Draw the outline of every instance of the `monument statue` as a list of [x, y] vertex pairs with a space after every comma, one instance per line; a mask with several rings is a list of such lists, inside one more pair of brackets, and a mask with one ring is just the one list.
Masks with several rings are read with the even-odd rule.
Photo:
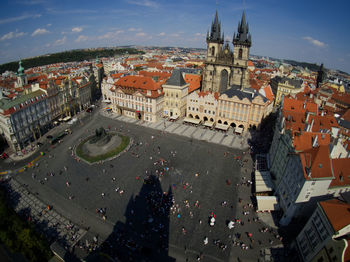
[[110, 135], [107, 134], [106, 130], [102, 127], [95, 129], [95, 136], [88, 142], [91, 144], [97, 144], [102, 145], [108, 143], [110, 140]]

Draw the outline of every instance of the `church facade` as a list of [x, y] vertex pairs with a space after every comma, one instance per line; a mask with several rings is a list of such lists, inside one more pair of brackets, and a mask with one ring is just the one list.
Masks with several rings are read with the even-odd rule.
[[222, 93], [232, 86], [238, 86], [242, 89], [250, 86], [249, 81], [248, 63], [250, 47], [251, 47], [251, 36], [249, 32], [249, 27], [246, 21], [244, 11], [241, 20], [238, 24], [238, 28], [237, 33], [234, 33], [233, 38], [233, 50], [231, 50], [229, 43], [224, 41], [224, 33], [221, 34], [221, 22], [219, 22], [217, 11], [214, 20], [212, 23], [210, 33], [208, 32], [206, 40], [207, 42], [207, 56], [203, 76], [203, 91], [209, 91]]

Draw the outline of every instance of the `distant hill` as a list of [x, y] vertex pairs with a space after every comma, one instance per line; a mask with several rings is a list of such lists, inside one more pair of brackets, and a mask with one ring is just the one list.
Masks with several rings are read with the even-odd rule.
[[307, 67], [309, 70], [317, 72], [319, 69], [320, 67], [321, 66], [315, 63], [301, 62], [300, 62], [292, 60], [285, 60], [284, 58], [283, 62], [290, 64], [293, 66], [299, 66], [305, 68]]
[[[26, 69], [38, 66], [48, 65], [51, 64], [63, 62], [69, 62], [89, 60], [93, 59], [97, 57], [111, 57], [116, 55], [131, 54], [144, 54], [144, 52], [133, 48], [122, 48], [114, 49], [109, 49], [87, 50], [74, 50], [63, 52], [45, 55], [26, 59], [22, 60], [22, 66]], [[16, 72], [18, 68], [18, 61], [14, 61], [16, 62], [12, 62], [0, 65], [0, 74], [6, 71], [11, 71]]]

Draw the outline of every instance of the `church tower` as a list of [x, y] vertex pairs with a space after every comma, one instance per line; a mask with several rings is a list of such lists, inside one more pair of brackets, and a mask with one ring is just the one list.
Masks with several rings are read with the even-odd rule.
[[208, 30], [206, 42], [207, 40], [207, 60], [213, 62], [218, 55], [220, 50], [221, 50], [224, 42], [224, 37], [221, 33], [221, 24], [218, 19], [218, 14], [216, 10], [215, 20], [212, 23], [210, 35]]
[[16, 87], [22, 87], [28, 84], [27, 77], [25, 73], [24, 72], [24, 68], [22, 66], [22, 62], [20, 59], [19, 64], [19, 66], [18, 71]]
[[[249, 74], [247, 70], [249, 57], [249, 53], [251, 45], [251, 36], [249, 32], [249, 26], [245, 18], [245, 12], [243, 11], [242, 17], [240, 22], [238, 24], [237, 34], [235, 33], [234, 33], [232, 42], [234, 46], [234, 61], [235, 65], [237, 65], [241, 66], [243, 70], [241, 78], [242, 77], [241, 81], [242, 83], [242, 87], [250, 86], [249, 85]], [[235, 82], [240, 82], [240, 79], [235, 79]]]
[[207, 44], [207, 55], [205, 71], [204, 70], [203, 84], [204, 90], [215, 90], [214, 84], [217, 80], [215, 67], [213, 64], [217, 61], [219, 53], [222, 49], [224, 41], [224, 37], [221, 33], [221, 24], [218, 18], [218, 12], [216, 11], [215, 17], [212, 23], [210, 33], [208, 31], [206, 40]]
[[243, 12], [241, 21], [239, 22], [237, 34], [234, 34], [233, 39], [233, 51], [231, 51], [228, 41], [224, 44], [224, 33], [221, 34], [221, 23], [219, 22], [217, 10], [211, 26], [211, 31], [207, 33], [207, 57], [203, 74], [203, 90], [217, 92], [221, 93], [232, 87], [243, 89], [250, 86], [249, 81], [248, 65], [249, 51], [251, 44], [251, 36], [249, 33], [249, 28], [245, 18], [245, 13]]

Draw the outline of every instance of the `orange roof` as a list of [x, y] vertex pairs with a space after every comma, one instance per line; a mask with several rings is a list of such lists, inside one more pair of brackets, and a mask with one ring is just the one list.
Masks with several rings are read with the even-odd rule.
[[350, 184], [350, 173], [349, 169], [350, 163], [350, 158], [340, 158], [336, 159], [332, 159], [332, 163], [333, 171], [335, 177], [332, 181], [330, 185], [330, 189], [332, 187], [340, 187], [349, 186]]
[[266, 86], [263, 88], [263, 89], [265, 93], [265, 97], [270, 101], [272, 101], [270, 102], [274, 101], [274, 95], [273, 93], [270, 85]]
[[[331, 167], [331, 161], [329, 155], [329, 148], [327, 145], [324, 145], [306, 150], [301, 153], [299, 153], [301, 161], [303, 167], [304, 175], [305, 179], [308, 179], [331, 178], [333, 177]], [[310, 177], [308, 175], [310, 174], [306, 171], [308, 170], [312, 171]]]
[[188, 93], [190, 93], [200, 88], [202, 79], [201, 75], [191, 74], [185, 74], [185, 75], [184, 79], [186, 83], [189, 83], [189, 86]]
[[167, 80], [171, 75], [171, 73], [165, 72], [152, 72], [141, 70], [140, 72], [139, 70], [139, 75], [143, 76], [152, 77], [157, 77], [161, 80]]
[[[212, 94], [212, 92], [208, 91], [198, 91], [197, 93], [199, 97], [203, 97], [209, 95], [207, 94]], [[218, 100], [219, 94], [220, 93], [216, 92], [214, 93], [214, 97], [217, 101]]]
[[285, 119], [285, 128], [294, 132], [298, 132], [298, 133], [304, 130], [305, 126], [305, 115], [306, 114], [297, 112], [289, 111], [283, 111], [283, 115]]
[[283, 111], [289, 110], [287, 111], [293, 111], [301, 113], [305, 113], [306, 111], [315, 113], [316, 115], [317, 113], [317, 104], [312, 102], [302, 101], [297, 100], [289, 97], [284, 97], [283, 107]]
[[347, 109], [347, 110], [342, 116], [343, 119], [350, 122], [350, 109]]
[[317, 137], [317, 141], [318, 145], [329, 145], [330, 143], [330, 134], [326, 133], [319, 133], [307, 132], [303, 132], [299, 135], [294, 137], [293, 142], [293, 147], [294, 145], [296, 151], [304, 151], [312, 148], [313, 143], [316, 137]]
[[111, 77], [114, 79], [119, 78], [124, 74], [122, 73], [114, 73], [116, 74], [112, 74]]
[[339, 126], [334, 116], [328, 115], [321, 116], [319, 115], [311, 115], [310, 113], [307, 123], [309, 123], [309, 125], [312, 121], [313, 119], [313, 124], [312, 129], [311, 131], [315, 132], [319, 132], [324, 129], [331, 130], [332, 127], [339, 127]]
[[254, 63], [253, 62], [249, 60], [248, 62], [248, 66], [250, 66], [254, 67]]
[[345, 202], [341, 201], [337, 199], [333, 199], [329, 200], [320, 202], [320, 204], [335, 232], [337, 232], [345, 227], [350, 224], [350, 205]]
[[139, 89], [152, 90], [156, 90], [161, 89], [161, 85], [160, 87], [161, 82], [155, 82], [151, 77], [137, 76], [125, 76], [121, 78], [116, 82], [116, 86], [134, 88]]

